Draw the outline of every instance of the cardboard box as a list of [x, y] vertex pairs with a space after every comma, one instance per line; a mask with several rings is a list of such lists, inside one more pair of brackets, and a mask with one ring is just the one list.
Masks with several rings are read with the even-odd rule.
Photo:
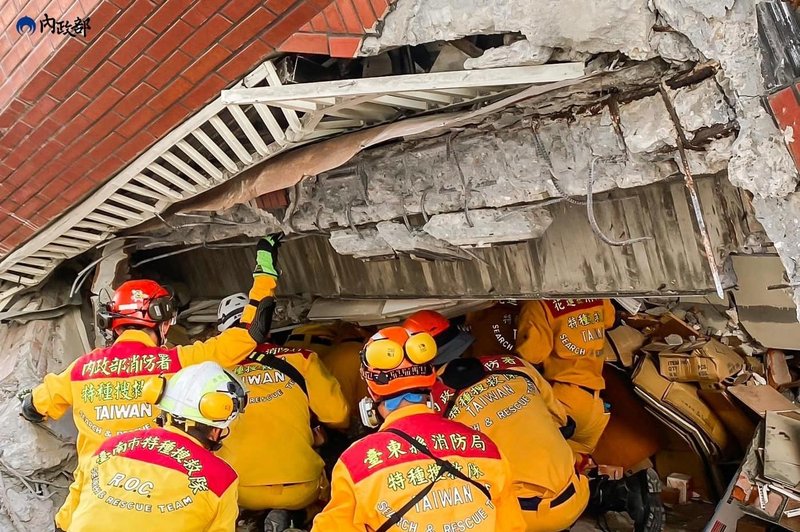
[[744, 359], [733, 350], [714, 339], [710, 339], [701, 343], [694, 343], [688, 344], [691, 349], [687, 353], [685, 348], [678, 347], [660, 352], [658, 356], [659, 360], [659, 372], [667, 379], [678, 382], [719, 382], [740, 372], [744, 367]]
[[654, 363], [649, 356], [642, 358], [634, 373], [632, 378], [634, 385], [658, 399], [668, 406], [678, 411], [691, 421], [721, 449], [727, 447], [727, 434], [721, 421], [699, 397], [697, 388], [691, 384], [671, 381], [660, 375]]
[[644, 345], [646, 338], [644, 334], [632, 327], [626, 325], [622, 325], [607, 332], [607, 345], [610, 345], [622, 365], [626, 367], [632, 367], [634, 360], [634, 354]]

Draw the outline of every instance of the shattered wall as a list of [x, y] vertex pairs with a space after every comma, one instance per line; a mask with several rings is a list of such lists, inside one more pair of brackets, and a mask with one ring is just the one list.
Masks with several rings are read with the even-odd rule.
[[[594, 2], [543, 0], [496, 0], [488, 3], [478, 0], [399, 0], [393, 12], [388, 15], [379, 34], [365, 40], [361, 54], [370, 55], [399, 45], [452, 40], [463, 36], [494, 33], [519, 32], [529, 41], [531, 49], [541, 54], [543, 48], [560, 49], [560, 53], [574, 56], [620, 51], [630, 58], [639, 60], [659, 56], [670, 62], [704, 59], [718, 62], [721, 68], [716, 79], [724, 89], [727, 103], [734, 109], [739, 129], [727, 160], [728, 176], [732, 183], [752, 193], [757, 216], [775, 245], [789, 274], [790, 283], [800, 284], [800, 269], [796, 263], [800, 253], [800, 200], [797, 192], [798, 174], [785, 145], [793, 140], [792, 131], [780, 132], [763, 106], [761, 98], [764, 93], [755, 0], [602, 0]], [[497, 64], [498, 50], [493, 50], [493, 64]], [[510, 49], [510, 56], [526, 56]], [[651, 146], [632, 145], [628, 147], [650, 149]], [[795, 300], [800, 305], [800, 291], [796, 291]]]
[[[36, 426], [19, 417], [20, 403], [16, 393], [38, 384], [46, 373], [61, 370], [84, 351], [84, 346], [88, 343], [78, 307], [64, 307], [57, 318], [22, 323], [16, 322], [0, 324], [0, 441], [0, 530], [11, 532], [27, 532], [52, 530], [53, 516], [64, 500], [75, 464], [75, 428], [69, 413], [57, 423], [49, 423], [45, 426]], [[64, 303], [69, 289], [66, 283], [50, 282], [34, 297], [24, 298], [14, 309], [34, 310], [56, 307]]]

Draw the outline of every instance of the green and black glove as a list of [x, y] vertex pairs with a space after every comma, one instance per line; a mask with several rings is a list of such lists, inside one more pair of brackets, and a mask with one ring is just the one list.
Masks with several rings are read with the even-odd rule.
[[267, 275], [271, 276], [277, 279], [280, 275], [280, 271], [277, 266], [277, 262], [278, 250], [280, 246], [283, 235], [282, 233], [274, 233], [260, 239], [257, 246], [256, 266], [253, 273], [254, 276]]

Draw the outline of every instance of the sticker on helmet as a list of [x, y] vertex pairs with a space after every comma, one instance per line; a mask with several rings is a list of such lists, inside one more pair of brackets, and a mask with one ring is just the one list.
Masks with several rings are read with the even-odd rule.
[[134, 302], [142, 302], [146, 300], [147, 298], [145, 294], [142, 290], [136, 289], [135, 289], [131, 291], [131, 296]]

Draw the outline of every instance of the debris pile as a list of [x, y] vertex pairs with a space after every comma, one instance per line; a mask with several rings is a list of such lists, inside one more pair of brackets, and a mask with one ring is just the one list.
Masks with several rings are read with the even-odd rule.
[[[655, 466], [662, 478], [666, 478], [665, 498], [669, 503], [682, 504], [693, 498], [714, 502], [721, 500], [720, 508], [732, 513], [728, 500], [732, 491], [736, 518], [728, 521], [718, 513], [714, 518], [735, 528], [736, 519], [745, 514], [795, 530], [800, 528], [800, 490], [800, 410], [797, 406], [800, 370], [794, 353], [765, 347], [750, 337], [739, 323], [736, 307], [682, 302], [675, 300], [648, 301], [645, 309], [635, 313], [622, 312], [620, 325], [608, 333], [606, 358], [610, 365], [622, 369], [633, 384], [633, 390], [649, 414], [671, 430], [655, 444]], [[728, 483], [734, 472], [730, 464], [741, 464], [739, 473]]]

